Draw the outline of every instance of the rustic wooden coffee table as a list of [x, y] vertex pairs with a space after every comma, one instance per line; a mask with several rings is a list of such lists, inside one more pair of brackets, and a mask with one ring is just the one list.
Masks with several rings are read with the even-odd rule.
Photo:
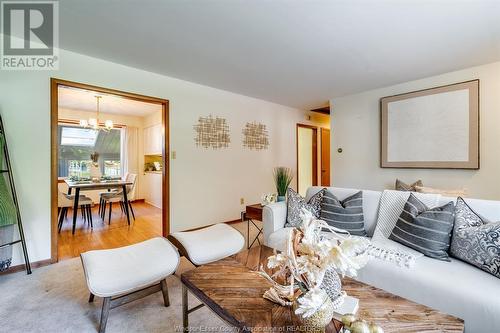
[[[188, 328], [188, 314], [205, 305], [227, 323], [243, 332], [296, 332], [301, 323], [290, 307], [283, 307], [262, 298], [263, 293], [270, 287], [269, 282], [255, 272], [262, 263], [266, 267], [267, 258], [274, 253], [271, 248], [264, 246], [255, 247], [219, 261], [196, 268], [181, 275], [182, 289], [183, 327]], [[357, 314], [365, 320], [373, 321], [382, 326], [385, 332], [463, 332], [464, 324], [462, 320], [405, 299], [382, 290], [354, 280], [349, 278], [343, 278], [343, 289], [350, 295], [358, 298], [360, 306]], [[204, 304], [188, 310], [187, 299], [188, 290]], [[342, 326], [340, 322], [333, 320], [326, 329], [327, 333], [339, 333]]]

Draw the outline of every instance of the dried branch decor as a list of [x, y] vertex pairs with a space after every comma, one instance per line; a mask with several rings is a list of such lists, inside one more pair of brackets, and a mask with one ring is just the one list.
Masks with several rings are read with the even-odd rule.
[[205, 148], [211, 148], [216, 149], [227, 148], [230, 142], [229, 126], [228, 125], [226, 119], [217, 117], [214, 118], [211, 114], [207, 117], [199, 117], [198, 123], [194, 125], [194, 129], [196, 133], [195, 141], [196, 145]]
[[247, 123], [242, 131], [243, 135], [243, 146], [252, 150], [259, 150], [268, 149], [269, 145], [269, 137], [267, 129], [265, 124], [255, 122], [249, 123], [251, 122]]

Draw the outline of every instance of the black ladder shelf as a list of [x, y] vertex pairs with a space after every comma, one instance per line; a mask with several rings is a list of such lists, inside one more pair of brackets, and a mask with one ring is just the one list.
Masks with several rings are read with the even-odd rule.
[[13, 201], [16, 209], [17, 217], [17, 223], [20, 239], [4, 244], [0, 244], [0, 248], [11, 246], [16, 244], [21, 243], [24, 256], [25, 263], [25, 267], [27, 274], [32, 274], [31, 267], [27, 251], [26, 243], [24, 234], [19, 206], [15, 187], [11, 164], [9, 156], [7, 144], [2, 117], [0, 115], [0, 135], [3, 136], [5, 161], [6, 169], [4, 170], [0, 170], [0, 174], [6, 173], [8, 178], [12, 196]]

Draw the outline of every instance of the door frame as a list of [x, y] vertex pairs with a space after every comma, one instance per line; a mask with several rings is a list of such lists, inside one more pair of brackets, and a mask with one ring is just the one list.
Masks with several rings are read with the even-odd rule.
[[298, 123], [297, 122], [296, 129], [296, 163], [297, 177], [296, 175], [297, 192], [299, 192], [299, 148], [298, 150], [299, 144], [299, 128], [307, 128], [313, 130], [312, 155], [313, 153], [312, 160], [312, 186], [317, 186], [318, 182], [318, 127], [316, 126]]
[[51, 262], [54, 263], [58, 261], [58, 230], [57, 226], [58, 208], [58, 120], [58, 86], [66, 86], [81, 89], [90, 90], [106, 94], [117, 95], [128, 99], [150, 103], [158, 104], [162, 106], [162, 125], [163, 129], [162, 152], [163, 165], [162, 172], [162, 234], [165, 238], [170, 232], [170, 167], [169, 158], [170, 154], [169, 141], [169, 100], [160, 98], [143, 95], [87, 84], [54, 78], [50, 78], [50, 84], [51, 106]]

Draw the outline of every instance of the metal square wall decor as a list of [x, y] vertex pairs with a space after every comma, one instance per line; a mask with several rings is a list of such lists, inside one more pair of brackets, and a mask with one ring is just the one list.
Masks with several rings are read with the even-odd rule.
[[210, 115], [207, 117], [199, 117], [198, 123], [194, 125], [194, 129], [196, 133], [195, 140], [196, 145], [205, 148], [220, 149], [229, 147], [230, 140], [229, 127], [227, 123], [226, 119]]
[[269, 135], [265, 124], [254, 122], [248, 122], [242, 131], [243, 135], [243, 146], [252, 150], [259, 150], [268, 149], [269, 145]]

